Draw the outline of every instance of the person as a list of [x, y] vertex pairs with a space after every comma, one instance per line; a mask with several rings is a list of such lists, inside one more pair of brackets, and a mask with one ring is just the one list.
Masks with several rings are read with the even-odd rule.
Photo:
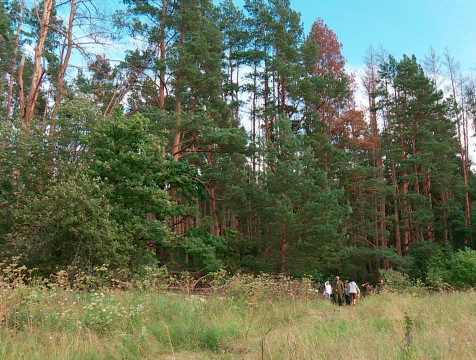
[[350, 301], [352, 306], [356, 306], [357, 297], [359, 296], [360, 292], [360, 290], [358, 286], [355, 281], [351, 280], [348, 285], [348, 289], [350, 298]]
[[327, 299], [330, 299], [332, 292], [332, 287], [329, 281], [326, 281], [325, 286], [325, 295]]
[[322, 286], [321, 282], [318, 282], [313, 284], [313, 291], [317, 294], [321, 296], [323, 296]]
[[325, 297], [325, 283], [318, 282], [320, 283], [318, 283], [319, 285], [319, 294], [323, 297]]
[[348, 280], [344, 282], [344, 296], [346, 305], [350, 305], [351, 304], [349, 292], [349, 288], [348, 287], [349, 282]]
[[364, 296], [366, 297], [370, 295], [371, 295], [372, 288], [371, 287], [369, 283], [370, 282], [367, 282], [362, 285], [364, 289]]
[[385, 280], [381, 279], [378, 284], [377, 284], [375, 288], [377, 293], [378, 294], [379, 294], [383, 291], [384, 287], [384, 281]]
[[320, 282], [316, 282], [318, 283], [313, 283], [312, 287], [316, 294], [319, 294], [320, 290]]
[[336, 303], [340, 306], [344, 305], [343, 304], [344, 294], [344, 285], [339, 276], [336, 276], [336, 282], [334, 287], [334, 291]]

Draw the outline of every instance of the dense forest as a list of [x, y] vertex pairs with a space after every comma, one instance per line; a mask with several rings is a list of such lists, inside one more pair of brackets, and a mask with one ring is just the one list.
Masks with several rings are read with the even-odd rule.
[[[100, 0], [0, 1], [0, 6], [0, 261], [21, 256], [19, 261], [45, 275], [67, 267], [86, 270], [103, 265], [136, 273], [145, 265], [166, 266], [169, 270], [202, 273], [219, 270], [322, 276], [337, 273], [361, 279], [375, 279], [379, 269], [398, 268], [415, 277], [424, 277], [428, 258], [449, 256], [458, 249], [474, 248], [476, 178], [471, 170], [470, 141], [476, 113], [475, 79], [462, 72], [449, 51], [440, 57], [432, 51], [419, 63], [415, 56], [392, 57], [380, 46], [362, 50], [366, 65], [361, 74], [348, 72], [337, 35], [317, 16], [309, 34], [305, 33], [299, 14], [291, 8], [289, 0], [246, 0], [243, 8], [236, 7], [231, 0], [223, 0], [219, 5], [210, 0], [123, 0], [108, 10]], [[365, 93], [365, 104], [357, 103], [357, 93]], [[122, 59], [115, 58], [118, 48], [125, 49]]]

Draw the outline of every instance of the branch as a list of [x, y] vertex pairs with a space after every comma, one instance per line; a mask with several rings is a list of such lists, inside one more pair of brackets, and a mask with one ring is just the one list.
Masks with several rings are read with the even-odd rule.
[[188, 134], [192, 136], [193, 139], [192, 139], [190, 143], [185, 146], [184, 146], [179, 150], [173, 153], [172, 155], [174, 156], [183, 152], [191, 152], [187, 150], [189, 148], [198, 141], [198, 139], [196, 135], [189, 131], [187, 131], [183, 133], [186, 134]]

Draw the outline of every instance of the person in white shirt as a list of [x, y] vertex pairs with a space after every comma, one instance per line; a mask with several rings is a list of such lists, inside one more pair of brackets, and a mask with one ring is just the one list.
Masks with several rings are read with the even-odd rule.
[[325, 286], [325, 295], [327, 299], [330, 299], [332, 292], [332, 287], [329, 281], [326, 281]]
[[352, 306], [356, 306], [356, 302], [358, 295], [359, 293], [360, 295], [360, 290], [358, 286], [355, 282], [356, 281], [351, 280], [348, 285], [348, 289]]

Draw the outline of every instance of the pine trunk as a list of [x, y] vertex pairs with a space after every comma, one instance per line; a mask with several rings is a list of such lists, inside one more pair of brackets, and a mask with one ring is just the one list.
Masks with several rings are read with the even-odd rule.
[[66, 42], [63, 46], [59, 72], [57, 77], [56, 96], [55, 106], [51, 116], [52, 120], [49, 136], [53, 139], [55, 132], [57, 111], [61, 103], [64, 89], [64, 79], [65, 75], [69, 62], [73, 46], [73, 24], [76, 11], [76, 0], [71, 0], [67, 34]]
[[[160, 24], [160, 38], [159, 42], [160, 54], [160, 59], [162, 62], [165, 61], [165, 35], [166, 13], [166, 9], [168, 4], [168, 0], [162, 0], [162, 16]], [[160, 71], [159, 77], [160, 81], [159, 88], [159, 108], [161, 113], [163, 113], [165, 109], [165, 70], [162, 63], [162, 67]], [[182, 34], [181, 43], [183, 46], [183, 36]]]
[[281, 273], [284, 274], [286, 273], [286, 232], [287, 230], [286, 221], [287, 220], [283, 219], [282, 231], [281, 242]]
[[22, 0], [20, 8], [20, 12], [16, 31], [15, 46], [13, 54], [13, 59], [9, 79], [9, 84], [7, 98], [6, 115], [5, 119], [8, 124], [11, 114], [11, 107], [13, 99], [13, 94], [14, 76], [17, 57], [19, 46], [21, 27], [23, 19], [24, 5], [24, 0]]
[[33, 117], [36, 107], [36, 102], [40, 91], [40, 87], [43, 75], [42, 61], [42, 57], [44, 49], [44, 46], [49, 29], [51, 14], [54, 0], [45, 0], [43, 4], [44, 8], [41, 20], [40, 25], [37, 43], [35, 47], [34, 56], [33, 74], [32, 75], [29, 92], [25, 105], [25, 109], [21, 118], [21, 124], [24, 128], [28, 128], [32, 117]]

